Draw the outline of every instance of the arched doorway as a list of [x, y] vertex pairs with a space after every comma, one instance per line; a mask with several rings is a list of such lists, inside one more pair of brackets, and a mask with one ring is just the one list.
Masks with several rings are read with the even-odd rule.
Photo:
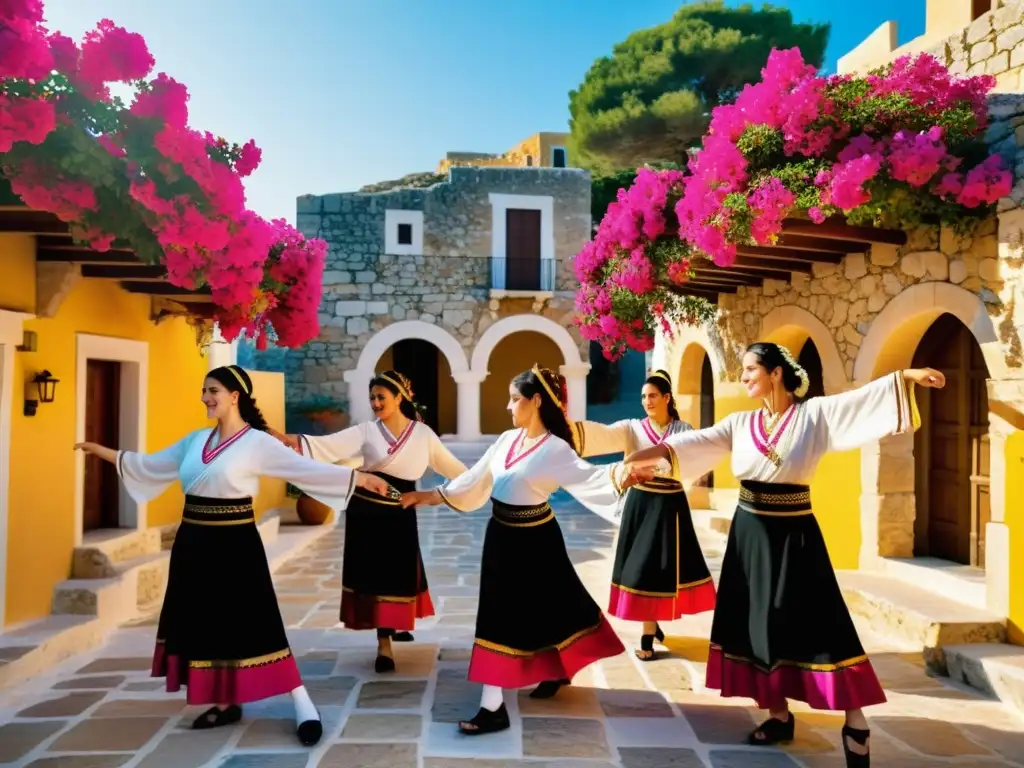
[[985, 529], [990, 517], [989, 481], [990, 467], [987, 385], [989, 374], [980, 346], [968, 328], [954, 315], [946, 313], [938, 317], [923, 336], [913, 357], [913, 367], [934, 367], [946, 376], [946, 386], [941, 390], [916, 388], [922, 424], [914, 439], [916, 514], [914, 536], [914, 555], [935, 557], [983, 568], [985, 563]]
[[[700, 395], [699, 428], [706, 428], [714, 425], [715, 421], [714, 374], [709, 355], [705, 353], [702, 361], [700, 385]], [[710, 471], [697, 482], [709, 488], [714, 488], [714, 472]]]
[[[715, 420], [714, 373], [710, 357], [706, 350], [700, 343], [692, 342], [683, 351], [678, 370], [675, 374], [676, 403], [682, 419], [696, 428], [712, 426]], [[713, 473], [710, 472], [694, 481], [694, 486], [713, 488]]]
[[812, 339], [808, 338], [801, 348], [797, 362], [808, 374], [809, 386], [806, 399], [825, 395], [824, 385], [823, 368], [822, 361], [816, 345]]
[[509, 395], [509, 383], [514, 376], [532, 367], [535, 363], [557, 372], [565, 361], [559, 345], [547, 335], [534, 331], [518, 331], [505, 336], [495, 345], [486, 363], [488, 374], [481, 386], [481, 432], [486, 435], [496, 435], [512, 428], [507, 406]]
[[396, 370], [412, 380], [415, 398], [422, 409], [423, 420], [439, 435], [456, 433], [457, 411], [456, 387], [448, 360], [441, 350], [429, 341], [418, 338], [406, 338], [396, 342], [383, 353], [375, 366], [375, 371]]

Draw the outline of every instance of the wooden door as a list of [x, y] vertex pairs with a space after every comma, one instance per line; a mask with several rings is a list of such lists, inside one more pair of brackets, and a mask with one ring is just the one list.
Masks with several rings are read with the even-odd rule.
[[541, 214], [540, 210], [515, 209], [506, 209], [506, 290], [541, 290]]
[[436, 432], [439, 430], [438, 412], [439, 406], [438, 356], [440, 352], [431, 342], [420, 339], [406, 339], [395, 343], [393, 350], [393, 368], [408, 377], [412, 381], [416, 402], [425, 409], [422, 413], [423, 421]]
[[[714, 425], [715, 421], [714, 410], [714, 376], [709, 356], [706, 352], [703, 358], [701, 375], [700, 396], [700, 421], [699, 428], [706, 428]], [[702, 478], [699, 484], [710, 488], [714, 488], [714, 474], [712, 470]]]
[[[116, 362], [96, 360], [88, 360], [86, 373], [85, 440], [116, 448], [119, 442], [120, 364]], [[117, 528], [119, 524], [119, 480], [115, 466], [94, 456], [86, 456], [85, 463], [83, 510], [83, 532], [104, 528]]]
[[985, 526], [990, 516], [989, 495], [989, 471], [988, 410], [986, 383], [988, 372], [979, 346], [970, 331], [954, 316], [945, 313], [935, 321], [922, 340], [914, 357], [914, 367], [932, 367], [941, 370], [947, 379], [943, 390], [917, 388], [917, 397], [923, 425], [915, 436], [915, 486], [917, 517], [915, 524], [915, 553], [980, 567], [984, 566]]

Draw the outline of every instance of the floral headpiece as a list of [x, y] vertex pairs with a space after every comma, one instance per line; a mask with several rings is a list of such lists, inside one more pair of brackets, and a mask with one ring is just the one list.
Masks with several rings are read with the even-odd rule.
[[378, 377], [392, 384], [398, 390], [399, 394], [411, 403], [414, 402], [411, 383], [409, 379], [400, 373], [396, 373], [397, 379], [382, 373]]
[[779, 344], [775, 344], [781, 355], [791, 367], [801, 382], [794, 392], [794, 396], [802, 398], [807, 394], [810, 385], [809, 376], [805, 370], [796, 360], [792, 355], [788, 348]]

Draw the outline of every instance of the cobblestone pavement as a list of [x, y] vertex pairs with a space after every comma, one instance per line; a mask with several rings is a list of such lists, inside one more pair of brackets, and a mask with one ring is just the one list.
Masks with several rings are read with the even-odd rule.
[[[275, 580], [293, 648], [325, 722], [325, 737], [315, 750], [305, 750], [294, 740], [291, 701], [286, 697], [246, 706], [244, 720], [236, 726], [197, 733], [187, 727], [200, 709], [186, 707], [183, 695], [169, 695], [148, 674], [155, 622], [119, 630], [101, 650], [67, 661], [49, 674], [0, 695], [0, 764], [41, 768], [196, 768], [204, 765], [231, 768], [528, 768], [623, 766], [627, 768], [838, 768], [844, 764], [838, 735], [842, 716], [797, 709], [797, 740], [784, 750], [744, 747], [741, 741], [760, 715], [746, 700], [725, 700], [702, 689], [710, 613], [665, 625], [671, 651], [646, 664], [627, 653], [588, 668], [554, 700], [541, 702], [507, 693], [513, 725], [509, 731], [477, 738], [458, 735], [455, 722], [476, 713], [480, 688], [465, 681], [476, 606], [479, 554], [487, 512], [461, 517], [446, 510], [421, 511], [421, 541], [438, 616], [420, 624], [413, 644], [396, 645], [397, 674], [380, 677], [373, 672], [374, 633], [344, 631], [337, 627], [343, 531], [332, 532], [279, 569]], [[864, 636], [890, 700], [871, 711], [875, 765], [902, 768], [948, 764], [976, 766], [1024, 766], [1024, 721], [1000, 704], [926, 675], [918, 658]], [[615, 529], [568, 501], [556, 506], [575, 564], [600, 604], [606, 603]], [[211, 564], [211, 586], [244, 592], [245, 586]], [[629, 647], [637, 643], [638, 624], [614, 623]], [[708, 540], [704, 548], [717, 572], [721, 541]]]

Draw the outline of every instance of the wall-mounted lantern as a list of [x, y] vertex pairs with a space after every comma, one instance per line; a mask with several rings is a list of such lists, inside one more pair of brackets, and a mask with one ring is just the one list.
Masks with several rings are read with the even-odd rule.
[[38, 399], [26, 399], [24, 405], [24, 416], [35, 416], [39, 402], [46, 403], [54, 403], [56, 386], [59, 380], [53, 377], [50, 371], [44, 370], [35, 375], [32, 381], [36, 386], [38, 395]]

